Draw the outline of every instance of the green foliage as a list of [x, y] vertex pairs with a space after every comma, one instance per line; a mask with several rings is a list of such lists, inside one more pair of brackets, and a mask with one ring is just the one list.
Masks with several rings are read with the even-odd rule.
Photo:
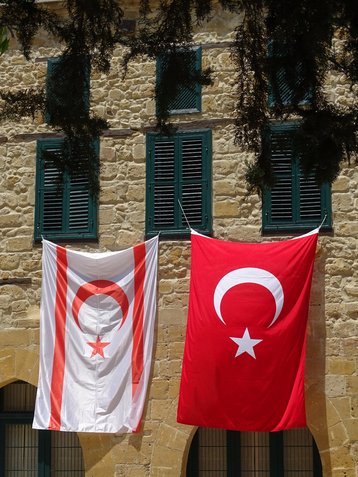
[[[355, 0], [219, 0], [219, 6], [237, 16], [237, 26], [231, 52], [236, 70], [236, 141], [245, 149], [255, 153], [256, 160], [247, 168], [247, 179], [251, 190], [260, 192], [271, 183], [272, 177], [269, 156], [264, 146], [263, 133], [271, 119], [283, 120], [293, 116], [302, 122], [297, 135], [297, 143], [301, 153], [303, 170], [315, 169], [318, 180], [334, 180], [345, 156], [357, 154], [357, 131], [358, 101], [339, 109], [330, 104], [323, 93], [323, 84], [328, 69], [344, 75], [352, 88], [357, 88], [358, 74], [358, 15]], [[64, 132], [68, 139], [70, 160], [66, 167], [71, 168], [79, 138], [84, 137], [89, 145], [108, 125], [104, 119], [91, 115], [81, 98], [77, 85], [82, 83], [85, 72], [81, 58], [86, 58], [89, 69], [108, 72], [114, 47], [118, 44], [126, 47], [123, 63], [125, 73], [129, 62], [143, 55], [153, 59], [166, 54], [170, 59], [163, 70], [162, 81], [155, 91], [158, 107], [157, 118], [158, 127], [163, 133], [171, 130], [169, 111], [170, 104], [182, 87], [191, 88], [198, 82], [203, 85], [210, 84], [212, 72], [209, 68], [196, 74], [182, 60], [193, 45], [193, 31], [214, 15], [214, 2], [210, 0], [160, 0], [159, 5], [149, 0], [139, 0], [138, 17], [136, 35], [128, 36], [121, 30], [121, 23], [124, 13], [117, 0], [64, 0], [67, 17], [61, 17], [35, 0], [4, 0], [0, 12], [0, 26], [5, 27], [19, 42], [25, 56], [29, 58], [33, 40], [40, 29], [44, 29], [63, 46], [63, 55], [58, 74], [60, 86], [56, 92], [57, 98], [51, 105], [45, 103], [42, 91], [23, 94], [3, 92], [1, 97], [5, 105], [0, 112], [0, 118], [13, 118], [51, 108], [51, 126], [56, 130]], [[339, 35], [344, 45], [343, 49], [337, 51], [332, 47], [334, 35]], [[290, 88], [289, 101], [282, 97], [282, 77]], [[0, 53], [8, 46], [0, 32]], [[268, 98], [270, 91], [276, 100], [270, 105]]]
[[17, 121], [26, 116], [30, 116], [34, 119], [37, 112], [43, 110], [44, 106], [44, 91], [30, 88], [28, 89], [22, 90], [15, 92], [0, 92], [0, 97], [3, 101], [4, 105], [1, 111], [1, 118]]
[[7, 36], [7, 33], [6, 28], [2, 27], [2, 29], [0, 26], [0, 57], [8, 48], [9, 44], [9, 40]]
[[[4, 103], [0, 111], [0, 119], [18, 119], [28, 115], [35, 116], [36, 112], [47, 113], [51, 119], [50, 124], [54, 130], [66, 133], [63, 155], [54, 157], [58, 167], [66, 168], [71, 173], [76, 171], [79, 146], [89, 157], [88, 173], [91, 187], [96, 188], [98, 172], [98, 161], [92, 144], [109, 125], [106, 120], [90, 113], [88, 104], [83, 101], [83, 88], [89, 89], [87, 74], [89, 68], [103, 72], [108, 72], [114, 47], [125, 36], [121, 27], [123, 13], [116, 0], [65, 0], [64, 5], [67, 12], [66, 18], [61, 17], [31, 0], [6, 0], [0, 10], [0, 25], [5, 25], [10, 33], [16, 37], [26, 58], [30, 57], [33, 40], [40, 29], [44, 29], [58, 41], [63, 48], [62, 55], [55, 70], [50, 97], [45, 98], [44, 88], [37, 90], [26, 90], [18, 92], [1, 91], [0, 96]], [[62, 157], [67, 157], [64, 164]]]
[[326, 181], [332, 183], [337, 177], [339, 173], [341, 164], [344, 158], [349, 159], [358, 150], [357, 137], [358, 111], [356, 110], [343, 114], [331, 107], [327, 107], [323, 109], [308, 111], [303, 115], [303, 120], [296, 136], [296, 146], [301, 158], [301, 164], [304, 172], [307, 174], [314, 169], [318, 184]]
[[[332, 182], [337, 176], [342, 161], [347, 153], [357, 153], [357, 102], [344, 109], [335, 108], [328, 103], [322, 91], [326, 72], [331, 67], [344, 73], [352, 86], [357, 83], [357, 14], [352, 2], [301, 0], [267, 0], [252, 2], [242, 2], [244, 20], [237, 28], [233, 55], [237, 66], [238, 80], [237, 125], [236, 140], [250, 151], [256, 152], [256, 161], [247, 169], [247, 178], [250, 188], [260, 193], [265, 187], [270, 185], [270, 170], [269, 155], [265, 152], [262, 133], [270, 118], [283, 120], [291, 115], [302, 120], [297, 139], [302, 165], [306, 173], [314, 169], [318, 180]], [[333, 35], [337, 33], [337, 27], [346, 41], [347, 49], [338, 56], [332, 48]], [[284, 76], [291, 91], [290, 104], [286, 104], [280, 96], [280, 86], [277, 82]], [[272, 108], [267, 102], [268, 84], [278, 99]], [[270, 47], [277, 50], [270, 53]], [[309, 95], [309, 104], [305, 101]]]

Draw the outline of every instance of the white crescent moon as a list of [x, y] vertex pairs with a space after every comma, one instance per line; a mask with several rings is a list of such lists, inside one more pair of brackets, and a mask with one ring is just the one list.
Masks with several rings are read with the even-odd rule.
[[237, 285], [247, 283], [254, 283], [263, 286], [271, 292], [275, 301], [276, 311], [272, 321], [268, 327], [272, 326], [280, 315], [284, 301], [284, 293], [280, 281], [272, 273], [260, 268], [240, 268], [232, 271], [225, 275], [217, 284], [214, 294], [214, 304], [215, 310], [220, 320], [226, 325], [221, 313], [221, 303], [224, 296], [231, 288]]

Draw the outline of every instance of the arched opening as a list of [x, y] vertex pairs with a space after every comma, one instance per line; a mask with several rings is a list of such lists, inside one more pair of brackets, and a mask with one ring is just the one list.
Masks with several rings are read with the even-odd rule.
[[32, 430], [32, 424], [36, 392], [36, 388], [28, 383], [17, 381], [0, 389], [0, 475], [4, 477], [81, 477], [85, 476], [82, 451], [77, 434], [72, 433]]
[[322, 477], [322, 468], [320, 458], [316, 444], [308, 428], [290, 430], [270, 433], [266, 432], [248, 432], [228, 431], [219, 429], [199, 428], [192, 441], [187, 462], [187, 477]]

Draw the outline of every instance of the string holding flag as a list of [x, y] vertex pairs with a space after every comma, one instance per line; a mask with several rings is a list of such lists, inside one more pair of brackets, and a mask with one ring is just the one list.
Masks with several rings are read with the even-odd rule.
[[189, 230], [193, 230], [192, 229], [186, 215], [181, 203], [179, 199], [178, 198], [178, 202], [183, 214], [188, 226]]
[[321, 223], [318, 228], [318, 230], [320, 230], [324, 223], [327, 217], [327, 214], [325, 214], [323, 219]]

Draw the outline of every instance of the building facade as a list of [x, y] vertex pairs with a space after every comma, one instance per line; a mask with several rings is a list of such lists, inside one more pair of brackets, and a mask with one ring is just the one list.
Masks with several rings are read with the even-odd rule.
[[[126, 78], [122, 80], [121, 62], [123, 50], [115, 49], [111, 71], [107, 76], [92, 71], [90, 78], [90, 108], [108, 119], [111, 127], [99, 138], [97, 148], [100, 165], [100, 192], [98, 201], [92, 200], [81, 177], [71, 180], [63, 176], [60, 193], [56, 188], [56, 171], [46, 159], [45, 150], [58, 148], [64, 138], [52, 131], [43, 116], [0, 124], [0, 384], [3, 393], [0, 412], [0, 459], [6, 460], [5, 475], [45, 475], [56, 464], [53, 457], [42, 469], [40, 461], [31, 473], [6, 474], [17, 466], [7, 455], [11, 438], [10, 425], [22, 416], [31, 421], [31, 387], [17, 388], [23, 402], [16, 404], [14, 383], [18, 381], [37, 386], [39, 355], [39, 309], [41, 286], [41, 235], [77, 250], [95, 251], [122, 250], [160, 231], [157, 316], [152, 370], [141, 432], [131, 435], [79, 434], [79, 445], [72, 435], [68, 444], [42, 442], [40, 437], [27, 437], [30, 447], [48, 446], [61, 449], [67, 445], [76, 449], [77, 456], [69, 458], [70, 468], [82, 450], [84, 471], [66, 468], [61, 475], [155, 477], [209, 475], [230, 475], [229, 454], [240, 454], [240, 443], [227, 434], [199, 436], [209, 447], [225, 449], [223, 458], [212, 449], [207, 457], [200, 453], [197, 430], [175, 422], [187, 316], [190, 264], [190, 243], [187, 227], [176, 201], [180, 198], [192, 227], [219, 239], [248, 242], [271, 241], [291, 237], [316, 226], [327, 216], [317, 249], [309, 312], [305, 389], [309, 434], [315, 439], [324, 477], [358, 477], [357, 452], [358, 448], [357, 371], [358, 266], [357, 253], [358, 215], [357, 170], [345, 164], [332, 187], [319, 187], [302, 179], [289, 136], [295, 122], [273, 123], [270, 133], [273, 166], [281, 180], [267, 197], [247, 196], [244, 177], [246, 161], [251, 159], [234, 142], [235, 75], [230, 50], [236, 19], [218, 9], [216, 16], [195, 34], [194, 62], [197, 67], [212, 67], [214, 84], [202, 88], [173, 105], [172, 119], [177, 127], [175, 135], [168, 138], [154, 132], [156, 107], [152, 93], [159, 74], [156, 62], [144, 58], [130, 65]], [[52, 59], [60, 56], [60, 49], [45, 38], [38, 38], [31, 61], [26, 61], [15, 44], [0, 58], [3, 83], [14, 88], [46, 84]], [[340, 76], [332, 74], [328, 77], [327, 94], [341, 105], [352, 100], [352, 94]], [[136, 4], [128, 1], [127, 20], [137, 20]], [[260, 436], [244, 436], [252, 448], [263, 446]], [[291, 473], [270, 473], [274, 475], [317, 475], [314, 470], [302, 473], [294, 465]], [[219, 470], [210, 461], [210, 455], [225, 461]], [[257, 468], [244, 475], [271, 475]], [[26, 428], [16, 428], [14, 440]], [[229, 440], [239, 447], [229, 452]], [[51, 2], [53, 9], [60, 9], [60, 2]], [[52, 452], [63, 460], [63, 454]]]

